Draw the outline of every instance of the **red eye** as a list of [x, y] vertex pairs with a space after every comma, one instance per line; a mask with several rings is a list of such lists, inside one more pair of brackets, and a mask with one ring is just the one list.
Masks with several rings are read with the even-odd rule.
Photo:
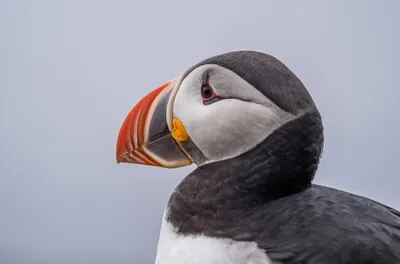
[[203, 101], [208, 101], [216, 97], [216, 95], [214, 91], [209, 84], [204, 84], [201, 88], [201, 93]]

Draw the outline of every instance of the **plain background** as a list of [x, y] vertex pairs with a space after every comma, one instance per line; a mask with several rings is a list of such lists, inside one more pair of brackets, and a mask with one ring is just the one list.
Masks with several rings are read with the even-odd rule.
[[400, 147], [399, 93], [400, 0], [372, 1], [362, 0], [320, 1], [243, 1], [235, 0], [211, 1], [118, 1], [90, 0], [56, 1], [0, 0], [0, 264], [104, 264], [153, 263], [163, 210], [174, 187], [193, 167], [171, 170], [126, 164], [117, 165], [115, 161], [115, 147], [118, 130], [128, 112], [144, 95], [200, 60], [219, 53], [242, 49], [258, 50], [274, 55], [285, 63], [307, 86], [323, 115], [326, 135], [325, 151], [316, 182], [364, 195], [400, 209], [399, 181]]

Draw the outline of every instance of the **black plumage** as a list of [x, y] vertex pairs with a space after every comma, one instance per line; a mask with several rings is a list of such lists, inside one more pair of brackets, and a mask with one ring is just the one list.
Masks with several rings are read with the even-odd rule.
[[203, 64], [217, 64], [233, 71], [246, 80], [282, 109], [298, 116], [278, 129], [252, 150], [234, 158], [200, 166], [187, 176], [178, 186], [169, 201], [167, 221], [171, 222], [180, 234], [202, 234], [213, 237], [229, 238], [239, 241], [255, 241], [268, 255], [271, 259], [285, 263], [331, 264], [384, 263], [400, 263], [400, 213], [394, 209], [364, 197], [319, 185], [312, 184], [323, 148], [323, 127], [321, 117], [311, 97], [304, 86], [288, 68], [271, 56], [256, 52], [242, 51], [220, 55], [206, 60], [194, 66], [186, 73]]

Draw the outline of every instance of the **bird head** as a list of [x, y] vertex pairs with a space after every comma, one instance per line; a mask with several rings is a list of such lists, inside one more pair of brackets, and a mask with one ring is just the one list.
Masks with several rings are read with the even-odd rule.
[[200, 166], [209, 163], [222, 161], [239, 156], [254, 148], [280, 127], [310, 111], [317, 111], [314, 102], [306, 89], [297, 77], [279, 60], [269, 55], [254, 51], [236, 51], [222, 54], [203, 60], [187, 70], [179, 76], [167, 82], [151, 92], [136, 104], [127, 116], [120, 129], [117, 142], [116, 154], [117, 162], [132, 163], [170, 168], [184, 167], [194, 163]]

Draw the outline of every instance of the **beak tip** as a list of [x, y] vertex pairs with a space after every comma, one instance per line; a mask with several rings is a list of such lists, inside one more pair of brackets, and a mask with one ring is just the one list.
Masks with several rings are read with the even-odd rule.
[[121, 161], [122, 153], [122, 152], [119, 147], [119, 144], [117, 144], [116, 155], [116, 161], [118, 165]]
[[122, 163], [127, 162], [127, 157], [126, 159], [128, 152], [126, 151], [122, 152], [117, 152], [116, 159], [117, 164], [118, 164]]

